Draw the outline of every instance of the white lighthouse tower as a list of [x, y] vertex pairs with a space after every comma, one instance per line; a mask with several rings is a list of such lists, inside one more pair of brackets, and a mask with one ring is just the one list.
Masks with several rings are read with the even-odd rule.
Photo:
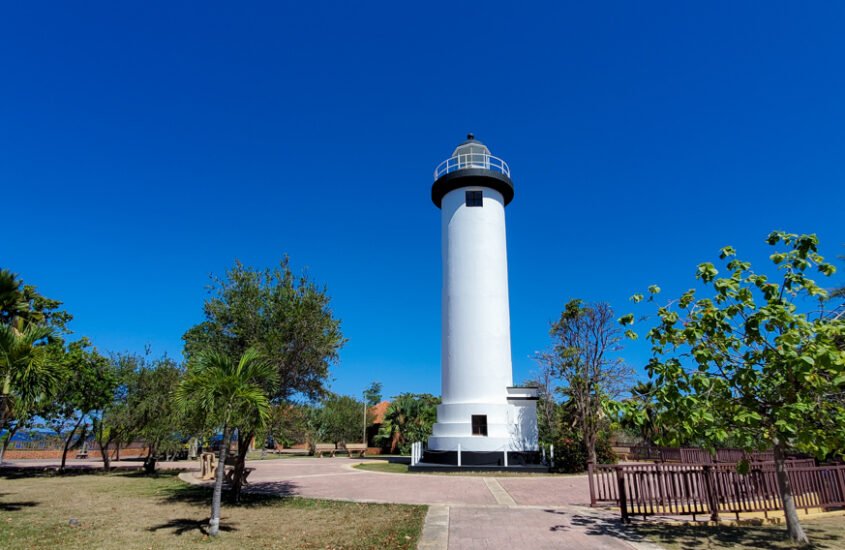
[[[469, 133], [468, 139], [457, 147], [451, 157], [440, 164], [435, 171], [431, 194], [434, 204], [441, 209], [442, 251], [442, 400], [424, 461], [455, 464], [459, 448], [463, 465], [503, 465], [524, 463], [528, 455], [537, 450], [536, 388], [514, 387], [512, 372], [505, 219], [505, 208], [515, 196], [509, 167], [502, 159], [492, 156], [488, 148]], [[503, 458], [503, 453], [514, 454], [509, 462]]]

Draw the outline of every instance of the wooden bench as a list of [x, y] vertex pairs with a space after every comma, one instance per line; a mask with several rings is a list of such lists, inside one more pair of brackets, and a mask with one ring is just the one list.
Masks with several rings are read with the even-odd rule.
[[287, 449], [277, 448], [270, 451], [274, 454], [280, 455], [305, 456], [309, 454], [309, 449]]
[[76, 459], [87, 459], [88, 457], [88, 452], [86, 451], [81, 451], [76, 454]]
[[315, 447], [314, 454], [321, 458], [322, 458], [324, 453], [329, 453], [333, 459], [336, 455], [337, 449], [334, 444], [316, 444]]
[[358, 453], [358, 458], [363, 458], [363, 457], [367, 450], [367, 445], [354, 443], [355, 444], [345, 444], [345, 448], [348, 454], [349, 458], [353, 458], [354, 453]]

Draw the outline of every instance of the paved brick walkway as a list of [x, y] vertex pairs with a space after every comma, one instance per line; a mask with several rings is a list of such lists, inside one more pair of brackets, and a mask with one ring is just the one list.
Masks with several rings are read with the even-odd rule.
[[431, 505], [420, 546], [421, 550], [539, 549], [564, 548], [568, 550], [648, 548], [642, 544], [628, 540], [615, 515], [589, 508], [589, 490], [586, 476], [495, 477], [384, 473], [361, 471], [352, 467], [361, 461], [345, 458], [297, 458], [249, 462], [252, 469], [249, 490], [307, 497], [357, 501]]
[[[568, 550], [654, 548], [655, 546], [629, 540], [614, 514], [588, 508], [589, 493], [587, 476], [490, 477], [450, 475], [398, 474], [361, 471], [352, 467], [361, 461], [345, 458], [291, 458], [248, 462], [253, 469], [248, 490], [287, 495], [364, 502], [381, 502], [430, 505], [419, 550], [513, 550], [528, 549], [535, 550], [564, 548]], [[159, 462], [159, 468], [190, 470], [180, 476], [187, 481], [198, 483], [193, 471], [199, 471], [198, 462]], [[8, 467], [44, 468], [58, 466], [58, 461], [18, 460], [5, 463]], [[80, 468], [100, 468], [103, 462], [97, 460], [68, 460], [68, 466]], [[115, 468], [139, 467], [141, 462], [115, 462]]]

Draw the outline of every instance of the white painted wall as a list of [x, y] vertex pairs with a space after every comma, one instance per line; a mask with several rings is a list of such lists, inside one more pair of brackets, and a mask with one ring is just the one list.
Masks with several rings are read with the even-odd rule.
[[[467, 187], [452, 191], [444, 196], [441, 205], [442, 256], [443, 263], [442, 314], [442, 391], [443, 403], [506, 403], [506, 389], [512, 382], [505, 218], [505, 209], [502, 195], [492, 189]], [[468, 190], [482, 190], [484, 207], [466, 207], [464, 194]]]
[[[505, 217], [504, 201], [500, 193], [489, 188], [463, 187], [444, 195], [441, 205], [442, 256], [443, 266], [442, 309], [442, 402], [437, 411], [437, 419], [428, 448], [439, 450], [456, 450], [459, 443], [464, 451], [536, 450], [536, 416], [533, 412], [533, 402], [508, 402], [508, 387], [513, 385], [512, 377]], [[486, 436], [472, 436], [471, 415], [487, 414], [488, 432]], [[483, 207], [466, 207], [465, 192], [469, 190], [481, 190], [483, 198]], [[535, 436], [531, 439], [532, 419]]]

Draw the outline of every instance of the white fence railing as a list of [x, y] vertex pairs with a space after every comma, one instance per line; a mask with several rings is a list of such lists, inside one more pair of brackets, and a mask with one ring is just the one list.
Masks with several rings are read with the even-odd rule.
[[498, 172], [510, 177], [510, 168], [504, 160], [488, 154], [482, 153], [469, 153], [454, 156], [444, 161], [438, 165], [434, 172], [434, 179], [436, 180], [445, 174], [464, 169], [476, 168], [489, 170]]

